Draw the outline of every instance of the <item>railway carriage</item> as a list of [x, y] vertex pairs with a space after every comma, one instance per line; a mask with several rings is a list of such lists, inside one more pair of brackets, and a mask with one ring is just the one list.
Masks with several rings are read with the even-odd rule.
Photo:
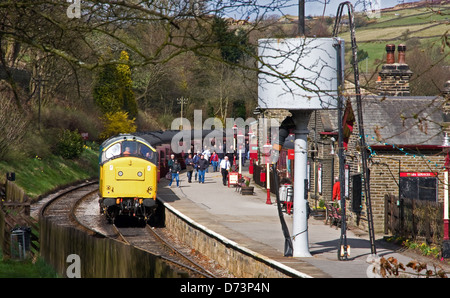
[[117, 216], [122, 215], [128, 215], [141, 219], [148, 220], [154, 212], [156, 208], [157, 181], [158, 173], [158, 154], [151, 144], [141, 137], [127, 134], [123, 134], [110, 138], [101, 145], [99, 158], [100, 174], [99, 189], [100, 197], [99, 201], [100, 207], [100, 212], [106, 215], [109, 221], [114, 221]]
[[[165, 176], [168, 171], [168, 161], [172, 153], [179, 160], [181, 167], [185, 168], [184, 158], [186, 152], [177, 153], [172, 151], [171, 142], [181, 131], [155, 131], [151, 132], [142, 132], [131, 134], [122, 134], [108, 139], [101, 145], [99, 158], [100, 174], [99, 189], [100, 197], [99, 201], [101, 213], [106, 215], [107, 219], [112, 223], [119, 215], [127, 215], [148, 221], [155, 213], [157, 206], [156, 198], [157, 194], [157, 185], [161, 177]], [[210, 145], [211, 136], [222, 138], [225, 143], [225, 135], [222, 131], [204, 130], [199, 132], [192, 129], [189, 143], [194, 146], [194, 137], [200, 137], [196, 141], [202, 146], [206, 137], [206, 145]]]

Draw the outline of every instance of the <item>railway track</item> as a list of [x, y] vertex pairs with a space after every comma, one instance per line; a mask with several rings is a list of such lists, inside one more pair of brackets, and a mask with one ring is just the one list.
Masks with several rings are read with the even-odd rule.
[[[75, 227], [91, 235], [98, 235], [115, 239], [136, 247], [154, 255], [158, 256], [166, 262], [175, 267], [189, 273], [193, 277], [214, 278], [218, 276], [199, 264], [191, 255], [182, 252], [180, 248], [164, 239], [166, 233], [164, 228], [153, 228], [147, 225], [139, 227], [125, 227], [107, 224], [105, 220], [97, 220], [103, 222], [103, 227], [93, 227], [83, 219], [79, 210], [84, 208], [85, 201], [91, 201], [90, 206], [93, 206], [97, 200], [98, 182], [90, 182], [74, 187], [60, 193], [44, 204], [40, 211], [40, 216], [47, 218], [59, 225]], [[98, 206], [95, 211], [99, 219]]]
[[161, 231], [166, 228], [154, 228], [147, 225], [144, 227], [119, 227], [113, 224], [113, 226], [117, 233], [124, 242], [144, 250], [155, 255], [157, 255], [167, 262], [175, 266], [180, 267], [190, 272], [191, 276], [195, 277], [216, 278], [217, 276], [196, 261], [190, 256], [184, 253], [164, 238]]
[[68, 189], [61, 192], [43, 205], [40, 211], [40, 216], [47, 218], [52, 221], [57, 223], [62, 226], [73, 226], [90, 233], [96, 233], [95, 231], [83, 225], [79, 222], [74, 214], [74, 211], [80, 202], [95, 195], [98, 190], [98, 184], [95, 182], [88, 182]]

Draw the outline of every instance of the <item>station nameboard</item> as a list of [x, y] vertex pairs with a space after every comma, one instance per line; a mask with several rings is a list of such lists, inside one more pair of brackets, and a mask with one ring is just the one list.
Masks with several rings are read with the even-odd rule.
[[400, 175], [400, 177], [436, 177], [438, 174], [439, 173], [431, 172], [401, 172]]

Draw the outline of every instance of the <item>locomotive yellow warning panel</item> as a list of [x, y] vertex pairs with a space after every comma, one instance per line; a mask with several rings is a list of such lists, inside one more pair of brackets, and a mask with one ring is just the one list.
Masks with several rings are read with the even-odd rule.
[[158, 159], [156, 150], [144, 139], [131, 135], [120, 135], [107, 140], [101, 145], [99, 161], [100, 169], [100, 184], [99, 188], [100, 196], [100, 210], [112, 221], [119, 215], [129, 215], [144, 219], [148, 219], [154, 211], [156, 207], [157, 177], [157, 163]]

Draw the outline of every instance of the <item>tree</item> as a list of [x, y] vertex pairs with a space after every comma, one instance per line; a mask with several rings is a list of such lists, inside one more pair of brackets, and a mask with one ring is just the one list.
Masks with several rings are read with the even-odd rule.
[[137, 105], [133, 90], [132, 89], [131, 70], [128, 64], [129, 60], [128, 52], [122, 50], [119, 61], [122, 63], [116, 65], [110, 64], [105, 65], [100, 73], [96, 84], [93, 91], [94, 100], [104, 114], [109, 113], [115, 113], [120, 111], [124, 111], [128, 113], [128, 116], [131, 120], [137, 116]]
[[213, 40], [218, 43], [220, 50], [222, 58], [227, 62], [232, 63], [238, 63], [242, 59], [245, 54], [245, 49], [247, 46], [247, 37], [245, 31], [241, 29], [230, 30], [227, 23], [225, 19], [219, 17], [215, 17], [212, 24]]
[[122, 51], [120, 55], [120, 61], [124, 63], [117, 65], [117, 73], [119, 85], [118, 95], [122, 100], [123, 104], [122, 105], [122, 109], [127, 112], [130, 119], [136, 118], [138, 112], [137, 105], [134, 93], [132, 87], [131, 70], [129, 64], [128, 66], [129, 60], [129, 56], [126, 51]]

